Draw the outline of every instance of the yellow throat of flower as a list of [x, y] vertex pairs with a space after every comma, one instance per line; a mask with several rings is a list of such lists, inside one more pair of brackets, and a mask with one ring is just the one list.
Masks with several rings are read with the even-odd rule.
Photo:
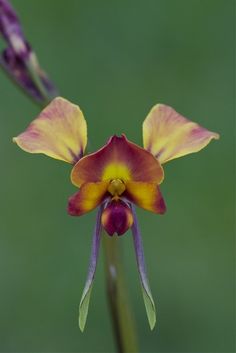
[[126, 188], [124, 182], [122, 180], [118, 179], [115, 179], [111, 181], [108, 187], [108, 191], [113, 197], [113, 199], [118, 199], [120, 195], [124, 192]]

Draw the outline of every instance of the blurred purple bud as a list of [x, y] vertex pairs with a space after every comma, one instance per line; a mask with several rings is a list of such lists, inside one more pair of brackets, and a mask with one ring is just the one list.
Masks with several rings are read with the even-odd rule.
[[45, 103], [58, 95], [57, 91], [47, 76], [40, 67], [37, 58], [30, 45], [25, 38], [17, 15], [13, 8], [8, 0], [0, 0], [0, 35], [2, 35], [8, 46], [0, 55], [0, 64], [10, 77], [28, 94], [35, 100], [40, 103]]
[[[11, 47], [7, 47], [9, 48], [5, 49], [0, 57], [0, 64], [6, 72], [18, 85], [38, 102], [44, 101], [45, 98], [32, 79], [31, 75], [27, 67], [23, 61], [15, 54]], [[37, 73], [48, 96], [53, 97], [57, 95], [56, 91], [53, 85], [41, 68], [36, 64], [36, 69]], [[32, 60], [36, 60], [34, 53], [31, 53], [32, 57], [31, 61]]]
[[2, 35], [5, 39], [8, 44], [13, 50], [16, 55], [26, 58], [30, 53], [30, 47], [24, 37], [19, 20], [13, 8], [10, 3], [6, 0], [0, 0], [0, 31]]

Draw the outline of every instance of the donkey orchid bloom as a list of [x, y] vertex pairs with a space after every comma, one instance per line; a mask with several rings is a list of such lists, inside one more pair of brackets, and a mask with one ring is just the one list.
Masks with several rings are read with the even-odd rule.
[[71, 181], [80, 190], [69, 198], [68, 209], [69, 215], [80, 216], [98, 207], [97, 220], [95, 226], [88, 274], [80, 305], [79, 326], [83, 331], [86, 321], [91, 291], [97, 263], [101, 233], [103, 229], [111, 236], [115, 234], [123, 235], [130, 227], [132, 231], [137, 263], [144, 300], [149, 322], [151, 329], [155, 326], [156, 318], [155, 306], [148, 283], [141, 237], [134, 206], [135, 205], [158, 214], [163, 214], [166, 210], [165, 203], [160, 191], [159, 186], [164, 178], [162, 164], [170, 160], [191, 153], [200, 151], [213, 139], [218, 139], [220, 135], [209, 131], [183, 117], [170, 107], [160, 104], [154, 106], [143, 123], [143, 148], [129, 141], [124, 134], [120, 137], [115, 135], [110, 138], [104, 147], [93, 153], [84, 156], [87, 140], [87, 126], [82, 112], [79, 107], [62, 98], [58, 97], [53, 100], [28, 127], [25, 131], [13, 140], [24, 150], [31, 153], [42, 153], [50, 157], [64, 161], [72, 164]]

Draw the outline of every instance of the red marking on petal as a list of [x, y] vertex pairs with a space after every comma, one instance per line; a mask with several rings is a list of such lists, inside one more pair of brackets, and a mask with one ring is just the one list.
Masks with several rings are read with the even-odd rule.
[[162, 168], [160, 164], [151, 153], [131, 142], [123, 134], [120, 138], [115, 135], [111, 137], [106, 145], [96, 152], [82, 158], [74, 167], [71, 174], [71, 181], [77, 186], [79, 186], [86, 182], [95, 182], [103, 180], [107, 180], [120, 179], [124, 181], [129, 180], [148, 182], [154, 182], [158, 184], [162, 181], [164, 176]]

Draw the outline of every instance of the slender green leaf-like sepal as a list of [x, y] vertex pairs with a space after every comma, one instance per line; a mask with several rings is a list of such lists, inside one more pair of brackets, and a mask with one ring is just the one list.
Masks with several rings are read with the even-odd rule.
[[141, 280], [142, 288], [142, 290], [145, 306], [149, 323], [151, 330], [153, 330], [155, 326], [156, 322], [156, 313], [155, 304], [153, 300], [151, 292], [146, 290], [146, 287], [145, 289]]
[[86, 282], [80, 303], [79, 308], [79, 320], [78, 320], [80, 329], [83, 333], [85, 326], [86, 322], [88, 313], [90, 298], [92, 290], [93, 282], [95, 274], [97, 263], [99, 252], [101, 233], [101, 219], [102, 207], [100, 207], [98, 211], [97, 216], [96, 223], [93, 236], [91, 253], [88, 272]]
[[136, 214], [134, 206], [132, 206], [134, 221], [132, 228], [133, 238], [136, 257], [138, 268], [141, 286], [147, 315], [149, 323], [151, 330], [153, 329], [156, 323], [156, 312], [154, 300], [153, 300], [151, 292], [149, 285], [146, 269], [145, 261], [141, 235], [139, 228]]

